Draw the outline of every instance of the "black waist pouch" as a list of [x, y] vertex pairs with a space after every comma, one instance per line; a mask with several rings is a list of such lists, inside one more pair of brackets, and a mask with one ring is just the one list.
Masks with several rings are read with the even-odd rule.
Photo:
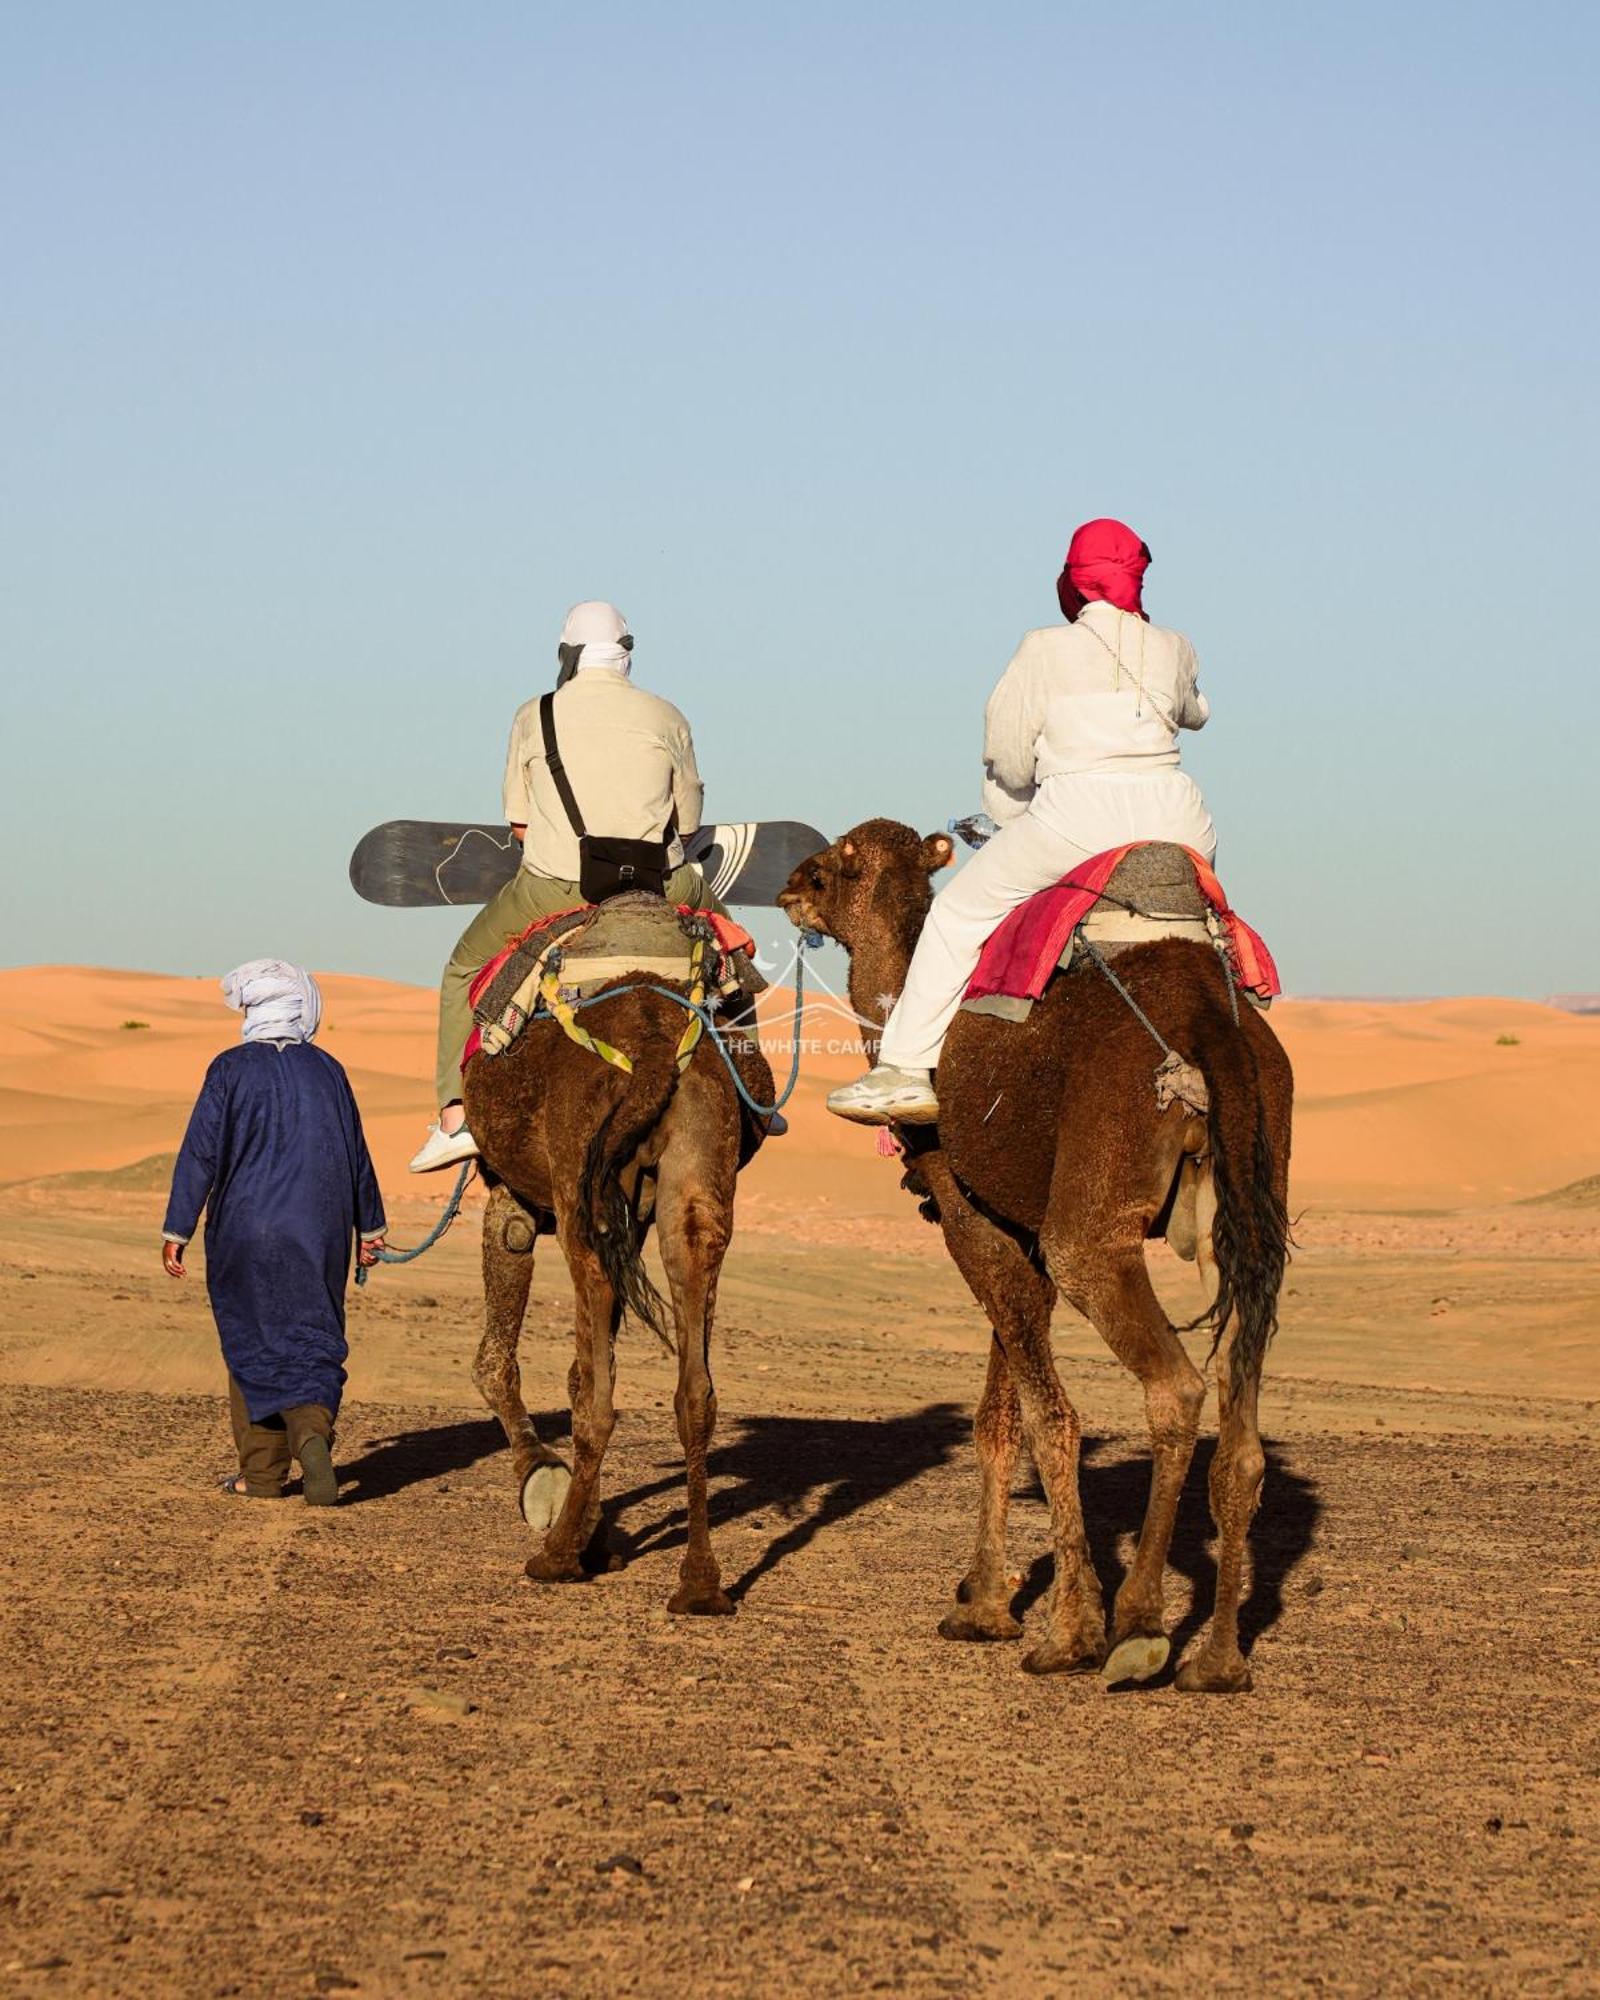
[[580, 863], [579, 888], [586, 902], [597, 904], [615, 895], [641, 891], [663, 897], [670, 872], [668, 854], [675, 836], [671, 820], [663, 839], [643, 840], [589, 834], [559, 752], [554, 723], [552, 692], [541, 697], [540, 718], [545, 758], [579, 846]]
[[598, 903], [616, 895], [638, 890], [663, 897], [670, 870], [668, 864], [669, 841], [661, 840], [648, 841], [584, 834], [579, 839], [580, 867], [579, 887], [586, 902]]

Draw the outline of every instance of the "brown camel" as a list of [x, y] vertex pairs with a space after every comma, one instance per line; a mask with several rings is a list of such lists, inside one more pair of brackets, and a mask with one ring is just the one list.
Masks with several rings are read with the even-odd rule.
[[[487, 1323], [473, 1369], [477, 1385], [507, 1433], [526, 1520], [544, 1537], [526, 1572], [538, 1582], [578, 1581], [589, 1573], [583, 1559], [600, 1523], [599, 1474], [614, 1422], [615, 1342], [625, 1308], [667, 1338], [663, 1308], [639, 1255], [652, 1223], [658, 1228], [680, 1369], [674, 1406], [686, 1462], [688, 1541], [671, 1612], [731, 1614], [708, 1535], [706, 1461], [717, 1412], [709, 1356], [718, 1277], [731, 1234], [736, 1173], [761, 1141], [710, 1038], [703, 1038], [681, 1074], [676, 1054], [689, 1016], [678, 1005], [624, 977], [579, 1017], [584, 1028], [632, 1059], [631, 1075], [571, 1040], [552, 1019], [535, 1019], [503, 1055], [471, 1061], [464, 1077], [464, 1105], [491, 1189], [482, 1231]], [[569, 1375], [573, 1466], [539, 1439], [522, 1398], [518, 1344], [531, 1286], [536, 1239], [553, 1233], [561, 1245], [576, 1293], [576, 1353]], [[732, 1037], [743, 1081], [759, 1102], [772, 1102], [772, 1073], [752, 1038]]]
[[[1164, 1038], [1204, 1075], [1211, 1109], [1198, 1116], [1180, 1098], [1159, 1109], [1153, 1074], [1162, 1054], [1127, 1003], [1093, 964], [1056, 975], [1025, 1021], [959, 1012], [938, 1064], [938, 1127], [901, 1130], [908, 1149], [906, 1184], [937, 1214], [949, 1251], [992, 1325], [988, 1378], [974, 1425], [982, 1481], [976, 1553], [940, 1632], [954, 1640], [1016, 1639], [1005, 1553], [1005, 1519], [1018, 1444], [1027, 1442], [1050, 1505], [1056, 1569], [1042, 1637], [1022, 1662], [1033, 1673], [1103, 1669], [1108, 1681], [1148, 1680], [1167, 1664], [1163, 1574], [1204, 1397], [1204, 1381], [1158, 1301], [1145, 1266], [1145, 1241], [1162, 1234], [1184, 1255], [1214, 1262], [1219, 1284], [1212, 1316], [1221, 1425], [1208, 1486], [1219, 1539], [1215, 1604], [1208, 1632], [1178, 1667], [1182, 1689], [1233, 1693], [1251, 1684], [1237, 1638], [1245, 1543], [1265, 1472], [1257, 1419], [1258, 1386], [1289, 1245], [1285, 1201], [1293, 1078], [1284, 1051], [1259, 1011], [1230, 1005], [1225, 969], [1209, 943], [1166, 937], [1120, 949], [1113, 968]], [[901, 986], [932, 897], [930, 877], [951, 860], [951, 841], [885, 819], [866, 821], [795, 871], [780, 901], [796, 925], [834, 936], [851, 953], [850, 1001], [863, 1022], [880, 1025]], [[1151, 1491], [1134, 1561], [1115, 1598], [1109, 1644], [1078, 1493], [1079, 1424], [1051, 1356], [1050, 1319], [1058, 1295], [1082, 1312], [1143, 1386], [1153, 1454]]]

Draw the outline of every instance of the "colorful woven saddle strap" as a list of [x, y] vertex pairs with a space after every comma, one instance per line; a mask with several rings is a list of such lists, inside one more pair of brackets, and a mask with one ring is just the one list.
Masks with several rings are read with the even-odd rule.
[[[558, 969], [547, 969], [540, 983], [540, 999], [545, 1009], [572, 1041], [626, 1073], [632, 1073], [634, 1063], [628, 1054], [589, 1032], [581, 1023], [577, 1009], [561, 996]], [[674, 1058], [681, 1073], [687, 1067], [703, 1035], [704, 1023], [699, 1011], [689, 1015]], [[696, 938], [691, 956], [689, 1000], [697, 1009], [703, 1005], [705, 998], [704, 956], [705, 939]]]

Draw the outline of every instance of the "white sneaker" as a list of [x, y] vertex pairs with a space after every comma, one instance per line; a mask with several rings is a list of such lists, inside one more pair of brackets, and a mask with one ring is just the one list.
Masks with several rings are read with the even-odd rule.
[[929, 1071], [879, 1064], [856, 1082], [831, 1092], [826, 1100], [829, 1111], [852, 1122], [874, 1125], [897, 1123], [924, 1125], [937, 1122], [938, 1106]]
[[427, 1141], [409, 1163], [411, 1173], [424, 1173], [455, 1164], [477, 1156], [479, 1149], [469, 1130], [464, 1127], [453, 1134], [445, 1134], [436, 1120], [430, 1126]]

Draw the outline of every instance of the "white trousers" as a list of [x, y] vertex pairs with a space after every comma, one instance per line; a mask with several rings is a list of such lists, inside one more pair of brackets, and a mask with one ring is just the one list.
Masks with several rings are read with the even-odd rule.
[[901, 993], [884, 1026], [879, 1061], [902, 1068], [932, 1068], [986, 943], [1006, 914], [1092, 856], [1140, 840], [1170, 841], [1192, 847], [1210, 861], [1216, 850], [1216, 832], [1197, 786], [1184, 772], [1169, 768], [1153, 774], [1089, 773], [1046, 780], [1027, 810], [988, 841], [934, 899]]

